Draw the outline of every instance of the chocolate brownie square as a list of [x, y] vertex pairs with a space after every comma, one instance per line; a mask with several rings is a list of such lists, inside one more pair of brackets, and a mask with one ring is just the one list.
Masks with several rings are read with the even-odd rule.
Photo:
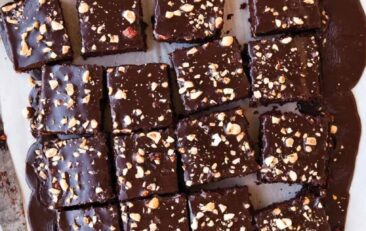
[[177, 0], [172, 0], [168, 1], [164, 0], [157, 0], [155, 3], [154, 34], [155, 39], [160, 41], [175, 42], [203, 42], [220, 35], [222, 27], [223, 27], [224, 7], [225, 0], [204, 0], [200, 1], [192, 0], [183, 1]]
[[294, 199], [284, 202], [272, 205], [259, 211], [255, 217], [256, 223], [259, 230], [264, 231], [277, 231], [281, 230], [285, 231], [296, 230], [302, 230], [331, 231], [330, 227], [328, 223], [328, 218], [326, 214], [320, 199], [315, 197], [311, 195], [303, 195]]
[[71, 48], [71, 44], [67, 32], [59, 0], [22, 0], [6, 4], [1, 7], [0, 13], [1, 35], [9, 58], [13, 63], [16, 71], [28, 71], [32, 69], [39, 68], [43, 65], [60, 61], [72, 60], [73, 55]]
[[89, 204], [90, 203], [101, 203], [106, 202], [114, 198], [110, 165], [108, 154], [108, 149], [106, 145], [106, 139], [101, 134], [93, 137], [64, 140], [57, 139], [46, 141], [42, 144], [42, 148], [36, 153], [44, 160], [43, 164], [39, 164], [35, 170], [41, 181], [39, 192], [41, 200], [47, 207], [54, 208], [59, 208]]
[[182, 195], [178, 195], [170, 197], [154, 197], [150, 199], [134, 201], [128, 202], [121, 204], [122, 214], [122, 221], [124, 229], [129, 231], [148, 230], [162, 231], [169, 230], [189, 231], [189, 227], [187, 207], [187, 199]]
[[325, 185], [327, 176], [326, 170], [329, 157], [328, 149], [329, 133], [329, 120], [324, 117], [316, 117], [291, 113], [270, 112], [260, 116], [262, 148], [261, 154], [262, 162], [262, 168], [260, 171], [260, 177], [263, 181], [270, 182], [279, 182], [296, 183], [318, 185]]
[[192, 214], [191, 223], [192, 230], [212, 231], [221, 230], [243, 230], [250, 231], [254, 230], [252, 223], [253, 218], [251, 205], [249, 199], [248, 187], [243, 187], [241, 188], [223, 189], [215, 192], [203, 191], [199, 194], [194, 194], [189, 197], [189, 206]]
[[118, 137], [114, 137], [114, 146], [115, 160], [119, 190], [119, 200], [123, 201], [148, 196], [154, 193], [160, 194], [173, 193], [178, 192], [177, 160], [176, 158], [174, 132], [170, 130], [153, 131], [146, 133], [138, 133], [127, 136]]
[[110, 205], [108, 206], [100, 207], [96, 207], [82, 208], [73, 210], [63, 211], [59, 212], [57, 220], [58, 226], [58, 231], [81, 230], [87, 230], [116, 231], [120, 231], [119, 216], [118, 207], [115, 205]]
[[66, 65], [56, 65], [54, 66], [44, 66], [42, 70], [42, 85], [40, 99], [40, 111], [38, 114], [37, 123], [42, 134], [77, 134], [79, 135], [95, 133], [101, 129], [101, 114], [100, 101], [102, 97], [103, 85], [102, 87], [103, 75], [103, 68], [89, 65], [80, 66]]
[[205, 117], [185, 119], [178, 123], [176, 132], [177, 138], [177, 147], [182, 156], [182, 160], [184, 175], [185, 185], [189, 187], [191, 186], [208, 183], [231, 177], [245, 176], [258, 170], [258, 165], [255, 159], [255, 154], [250, 141], [247, 130], [247, 121], [241, 108], [233, 111], [213, 113]]
[[166, 64], [158, 64], [132, 65], [127, 65], [107, 69], [107, 81], [109, 92], [109, 97], [113, 126], [113, 133], [129, 133], [137, 131], [148, 131], [152, 129], [168, 127], [172, 122], [172, 115], [168, 77], [169, 66]]
[[288, 36], [279, 38], [267, 39], [255, 41], [249, 43], [250, 65], [250, 70], [252, 89], [253, 93], [252, 102], [256, 104], [284, 103], [298, 101], [312, 101], [320, 98], [320, 74], [321, 72], [319, 48], [315, 36], [295, 37]]
[[277, 0], [273, 1], [263, 0], [249, 0], [250, 22], [253, 35], [261, 35], [279, 33], [310, 30], [321, 28], [321, 17], [319, 4], [319, 0]]
[[184, 106], [186, 113], [190, 113], [205, 109], [235, 100], [247, 97], [249, 93], [249, 83], [246, 75], [243, 69], [243, 63], [240, 52], [240, 48], [235, 38], [231, 36], [226, 36], [221, 39], [206, 44], [202, 46], [177, 50], [170, 55], [176, 72], [180, 96]]
[[136, 51], [142, 51], [146, 50], [144, 27], [142, 16], [142, 10], [140, 0], [116, 0], [112, 1], [94, 0], [78, 0], [77, 5], [82, 45], [81, 52], [83, 57], [106, 55]]

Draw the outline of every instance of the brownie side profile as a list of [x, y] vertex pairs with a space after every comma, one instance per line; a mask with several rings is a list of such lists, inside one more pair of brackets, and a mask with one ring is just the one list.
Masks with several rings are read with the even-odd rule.
[[191, 186], [204, 184], [220, 180], [231, 177], [245, 176], [258, 170], [258, 165], [255, 159], [255, 155], [247, 130], [248, 124], [242, 109], [239, 109], [230, 111], [215, 113], [199, 118], [190, 118], [182, 120], [178, 123], [176, 132], [177, 140], [177, 147], [179, 152], [182, 156], [182, 161], [184, 173], [184, 177], [185, 185], [189, 187]]
[[81, 41], [82, 44], [81, 53], [83, 57], [101, 56], [134, 51], [145, 51], [146, 49], [144, 28], [145, 28], [142, 16], [143, 14], [140, 0], [119, 0], [109, 1], [81, 0], [77, 0], [77, 7], [80, 27]]
[[146, 133], [138, 133], [127, 136], [115, 137], [113, 139], [115, 159], [116, 172], [119, 191], [119, 200], [122, 201], [146, 197], [154, 193], [159, 194], [175, 193], [178, 192], [177, 160], [175, 150], [175, 145], [174, 132], [168, 128], [168, 130], [154, 131]]
[[263, 0], [249, 0], [250, 21], [252, 33], [257, 36], [261, 35], [291, 32], [297, 32], [318, 29], [321, 27], [321, 15], [320, 11], [319, 0], [277, 0], [273, 1]]
[[142, 65], [127, 65], [107, 69], [107, 84], [109, 91], [109, 99], [111, 111], [114, 134], [125, 133], [129, 133], [139, 131], [149, 131], [153, 129], [169, 127], [172, 123], [172, 114], [168, 75], [169, 68], [168, 64], [154, 63]]
[[157, 0], [155, 3], [154, 28], [154, 36], [156, 40], [170, 42], [187, 42], [191, 43], [196, 42], [207, 42], [208, 40], [219, 36], [224, 22], [224, 8], [225, 0], [210, 0], [212, 1], [204, 0], [200, 1], [192, 0], [185, 1], [175, 0], [168, 1], [164, 0]]
[[189, 225], [187, 207], [187, 201], [186, 196], [180, 195], [169, 197], [158, 197], [156, 196], [150, 199], [127, 202], [121, 204], [123, 229], [131, 231], [146, 230], [164, 231], [168, 230], [189, 231]]
[[287, 37], [275, 38], [249, 42], [250, 68], [251, 83], [253, 94], [252, 99], [252, 103], [257, 104], [283, 103], [296, 101], [309, 102], [320, 98], [320, 75], [321, 71], [319, 47], [315, 36], [294, 37], [288, 36]]
[[194, 194], [189, 196], [189, 206], [192, 214], [191, 225], [192, 230], [206, 231], [227, 230], [238, 230], [253, 231], [254, 229], [252, 223], [253, 219], [252, 208], [249, 199], [248, 187], [243, 187], [241, 188], [223, 189], [216, 191], [203, 191], [200, 193]]
[[326, 214], [323, 206], [319, 198], [317, 198], [311, 195], [303, 195], [291, 200], [284, 202], [272, 205], [259, 211], [256, 215], [255, 218], [258, 229], [262, 231], [277, 231], [304, 230], [329, 231], [331, 230], [328, 222], [328, 218]]
[[175, 69], [180, 96], [185, 110], [187, 114], [202, 110], [225, 103], [244, 98], [249, 95], [250, 87], [248, 79], [243, 69], [243, 62], [241, 56], [239, 44], [235, 38], [231, 36], [226, 36], [218, 40], [214, 41], [201, 46], [177, 50], [171, 54], [171, 59]]
[[107, 231], [120, 231], [120, 230], [119, 215], [118, 207], [115, 205], [108, 205], [110, 206], [98, 207], [93, 207], [83, 208], [72, 210], [58, 212], [57, 221], [58, 230], [61, 231], [79, 230], [88, 231], [96, 230]]
[[327, 165], [329, 158], [328, 146], [330, 121], [324, 117], [316, 117], [291, 113], [272, 112], [262, 115], [260, 118], [262, 150], [261, 149], [262, 167], [259, 174], [262, 181], [269, 182], [278, 182], [295, 183], [317, 185], [325, 185], [327, 177]]
[[1, 34], [9, 59], [13, 62], [15, 71], [28, 71], [32, 69], [39, 68], [43, 65], [56, 62], [72, 60], [73, 55], [69, 38], [66, 28], [59, 0], [49, 0], [45, 1], [31, 0], [22, 0], [6, 4], [0, 8], [1, 26]]
[[103, 135], [98, 135], [91, 137], [63, 140], [57, 139], [53, 139], [42, 143], [42, 148], [38, 152], [39, 158], [43, 158], [43, 163], [39, 164], [35, 170], [42, 182], [39, 187], [39, 194], [42, 202], [49, 208], [61, 208], [73, 206], [78, 206], [93, 203], [101, 203], [106, 202], [114, 198], [110, 165], [108, 154], [108, 149], [106, 145], [106, 140]]
[[101, 114], [100, 101], [102, 97], [102, 92], [103, 70], [101, 67], [89, 65], [80, 66], [68, 65], [56, 65], [54, 66], [44, 66], [42, 69], [42, 84], [40, 96], [40, 107], [36, 124], [43, 135], [52, 134], [75, 134], [79, 135], [90, 134], [94, 134], [101, 130]]

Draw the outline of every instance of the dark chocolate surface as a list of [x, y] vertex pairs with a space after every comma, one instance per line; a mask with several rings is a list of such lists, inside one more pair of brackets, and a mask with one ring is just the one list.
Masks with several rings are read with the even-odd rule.
[[177, 159], [176, 158], [174, 132], [171, 130], [155, 131], [145, 133], [138, 133], [128, 136], [118, 137], [114, 137], [114, 147], [116, 171], [117, 179], [119, 187], [119, 200], [122, 201], [149, 196], [153, 193], [163, 194], [170, 193], [174, 193], [178, 191]]
[[240, 52], [240, 48], [235, 38], [230, 36], [226, 36], [221, 39], [204, 45], [203, 46], [177, 50], [170, 55], [177, 75], [177, 80], [179, 88], [179, 93], [185, 109], [186, 113], [190, 113], [205, 109], [235, 100], [244, 98], [249, 95], [249, 83], [243, 69], [243, 64]]
[[129, 133], [141, 130], [148, 131], [154, 128], [159, 128], [168, 127], [172, 122], [172, 115], [168, 77], [168, 70], [169, 68], [167, 64], [147, 64], [145, 65], [129, 65], [112, 68], [107, 68], [107, 83], [109, 91], [109, 97], [113, 126], [113, 133]]
[[325, 202], [325, 206], [330, 222], [332, 229], [337, 231], [344, 230], [347, 212], [349, 196], [349, 191], [352, 180], [356, 158], [358, 153], [358, 149], [361, 132], [361, 124], [355, 100], [351, 90], [357, 83], [361, 77], [365, 67], [366, 59], [366, 16], [359, 0], [323, 0], [322, 4], [329, 17], [329, 23], [323, 34], [323, 45], [321, 50], [322, 58], [322, 74], [323, 84], [322, 88], [326, 109], [330, 111], [334, 116], [335, 124], [337, 128], [337, 133], [335, 134], [336, 144], [335, 148], [332, 152], [331, 160], [329, 168], [329, 178], [327, 186], [327, 196]]
[[143, 51], [146, 49], [145, 40], [144, 25], [142, 17], [142, 10], [140, 0], [116, 0], [112, 1], [100, 0], [77, 0], [77, 6], [82, 44], [81, 53], [84, 57], [113, 54], [134, 51]]
[[192, 230], [212, 231], [223, 230], [251, 231], [255, 229], [252, 225], [252, 210], [249, 198], [248, 187], [244, 187], [242, 188], [235, 188], [222, 190], [214, 192], [204, 191], [200, 193], [189, 196], [189, 204], [192, 215], [191, 222], [191, 226]]
[[184, 231], [188, 231], [189, 227], [187, 207], [187, 199], [182, 195], [175, 195], [177, 196], [163, 198], [159, 197], [154, 197], [150, 199], [137, 201], [128, 202], [121, 204], [122, 214], [122, 220], [124, 231], [132, 231], [147, 230], [164, 231], [169, 230]]
[[119, 217], [118, 206], [114, 205], [103, 207], [93, 207], [81, 209], [65, 211], [58, 212], [58, 231], [80, 230], [85, 231], [92, 231], [96, 230], [105, 231], [120, 231]]
[[257, 225], [259, 230], [264, 231], [294, 230], [311, 231], [331, 231], [330, 227], [328, 223], [328, 219], [323, 206], [319, 198], [309, 195], [305, 195], [286, 202], [275, 204], [258, 212], [255, 218]]
[[321, 24], [321, 17], [320, 13], [319, 0], [277, 0], [273, 1], [263, 0], [249, 0], [249, 6], [251, 27], [253, 35], [260, 35], [278, 33], [297, 31], [301, 31], [320, 28]]
[[332, 135], [335, 140], [334, 145], [330, 153], [330, 160], [328, 168], [329, 174], [326, 190], [325, 207], [327, 214], [330, 218], [330, 222], [333, 230], [344, 230], [346, 219], [349, 197], [350, 199], [349, 191], [353, 176], [355, 164], [361, 132], [361, 122], [357, 110], [356, 103], [351, 91], [346, 91], [331, 95], [326, 95], [324, 101], [325, 110], [334, 115], [334, 119], [331, 131], [332, 131]]
[[154, 35], [155, 39], [162, 41], [175, 42], [193, 42], [200, 41], [198, 42], [206, 41], [211, 38], [219, 36], [224, 22], [224, 6], [225, 0], [204, 0], [200, 1], [192, 0], [185, 1], [177, 0], [165, 1], [167, 0], [157, 0], [155, 3], [155, 10]]
[[247, 130], [247, 121], [241, 108], [233, 111], [214, 113], [204, 117], [181, 120], [178, 124], [176, 132], [177, 138], [177, 147], [182, 156], [182, 160], [184, 175], [185, 185], [189, 187], [195, 185], [204, 184], [230, 177], [244, 176], [254, 172], [258, 169], [254, 151], [251, 145]]
[[59, 208], [92, 203], [102, 203], [114, 198], [111, 175], [109, 164], [108, 151], [106, 146], [104, 137], [98, 135], [94, 137], [65, 140], [54, 140], [44, 141], [39, 149], [34, 153], [37, 155], [36, 159], [33, 163], [33, 168], [38, 177], [39, 185], [37, 186], [41, 201], [48, 207], [53, 208]]
[[297, 101], [311, 101], [320, 97], [320, 58], [319, 49], [315, 36], [299, 37], [294, 37], [288, 36], [286, 37], [260, 40], [260, 41], [249, 42], [250, 66], [251, 83], [253, 94], [252, 101], [257, 104], [281, 103]]
[[282, 182], [308, 184], [319, 185], [325, 185], [327, 176], [326, 171], [329, 155], [328, 149], [329, 131], [329, 120], [325, 118], [300, 115], [293, 113], [288, 113], [273, 112], [262, 115], [260, 119], [262, 150], [261, 149], [262, 166], [260, 173], [261, 180], [268, 182]]
[[[329, 180], [328, 185], [329, 193], [325, 204], [333, 230], [343, 230], [349, 196], [348, 192], [353, 172], [355, 158], [357, 154], [357, 150], [360, 134], [360, 125], [356, 107], [352, 94], [349, 90], [358, 82], [365, 65], [365, 17], [359, 1], [355, 0], [325, 0], [325, 8], [330, 17], [330, 23], [325, 33], [326, 42], [322, 48], [323, 76], [323, 80], [324, 97], [328, 97], [327, 104], [329, 107], [334, 109], [335, 117], [338, 130], [337, 137], [337, 155], [344, 159], [348, 163], [343, 165], [339, 160], [337, 165], [331, 164], [330, 170], [334, 172], [334, 181]], [[30, 215], [36, 220], [43, 225], [42, 228], [46, 228], [44, 221], [45, 217], [40, 210], [36, 213]], [[37, 231], [44, 230], [39, 228]], [[51, 221], [50, 217], [47, 221]]]
[[4, 5], [1, 9], [2, 36], [9, 58], [13, 61], [15, 70], [20, 71], [27, 71], [36, 68], [40, 68], [42, 65], [59, 61], [72, 60], [72, 55], [71, 44], [66, 29], [59, 0], [23, 0]]
[[101, 67], [86, 65], [82, 66], [62, 65], [57, 65], [53, 66], [44, 66], [42, 72], [42, 86], [40, 98], [40, 107], [37, 120], [39, 125], [38, 129], [44, 134], [91, 134], [99, 131], [101, 124], [101, 114], [100, 101], [102, 97], [102, 83], [103, 71]]

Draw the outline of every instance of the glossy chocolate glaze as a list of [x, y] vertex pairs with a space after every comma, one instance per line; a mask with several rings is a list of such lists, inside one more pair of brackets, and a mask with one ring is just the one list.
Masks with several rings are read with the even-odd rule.
[[72, 54], [71, 45], [67, 31], [64, 25], [64, 20], [60, 3], [58, 0], [45, 1], [29, 0], [23, 0], [6, 4], [1, 7], [0, 13], [1, 35], [10, 60], [13, 60], [15, 71], [26, 71], [41, 67], [42, 65], [61, 61], [68, 61], [72, 59]]
[[271, 182], [269, 183], [279, 182], [318, 185], [325, 185], [326, 181], [327, 171], [326, 171], [328, 160], [329, 120], [328, 118], [299, 115], [295, 113], [289, 113], [271, 112], [265, 114], [260, 117], [262, 152], [261, 150], [262, 167], [259, 175], [262, 182]]
[[323, 0], [324, 8], [330, 18], [329, 24], [323, 35], [326, 41], [321, 51], [322, 56], [323, 80], [323, 90], [325, 110], [334, 115], [334, 122], [338, 129], [335, 135], [336, 144], [332, 153], [329, 169], [330, 174], [328, 182], [328, 190], [325, 202], [325, 207], [330, 220], [332, 230], [344, 230], [348, 205], [349, 191], [352, 180], [357, 153], [360, 139], [361, 129], [361, 124], [357, 109], [356, 102], [352, 94], [351, 90], [357, 83], [361, 77], [365, 67], [366, 55], [366, 23], [365, 14], [359, 0]]
[[192, 211], [191, 222], [191, 226], [192, 230], [203, 231], [232, 230], [246, 230], [250, 231], [253, 230], [252, 219], [252, 206], [249, 200], [249, 193], [247, 187], [243, 187], [241, 188], [236, 188], [219, 190], [210, 192], [206, 191], [189, 196], [189, 205]]
[[170, 129], [165, 130], [155, 131], [145, 133], [137, 133], [127, 136], [117, 136], [113, 138], [113, 145], [115, 160], [116, 173], [118, 185], [118, 200], [123, 201], [139, 198], [143, 198], [155, 194], [163, 194], [174, 193], [178, 192], [177, 161], [175, 150], [175, 145], [174, 132]]
[[209, 40], [220, 35], [223, 26], [224, 8], [224, 0], [199, 1], [193, 0], [184, 1], [176, 0], [171, 1], [161, 0], [157, 0], [155, 4], [154, 36], [156, 40], [171, 42], [200, 42]]
[[77, 0], [77, 6], [82, 46], [81, 53], [83, 57], [88, 57], [121, 53], [136, 51], [146, 51], [145, 36], [144, 31], [145, 27], [142, 17], [141, 0], [125, 0], [105, 1], [83, 0]]
[[[326, 11], [330, 18], [330, 23], [324, 34], [326, 41], [321, 50], [322, 55], [323, 81], [324, 103], [322, 104], [323, 108], [334, 115], [334, 123], [337, 128], [337, 132], [335, 135], [335, 145], [332, 154], [333, 160], [338, 157], [338, 161], [332, 161], [329, 168], [330, 176], [328, 183], [328, 193], [325, 200], [325, 208], [329, 217], [332, 230], [344, 230], [345, 221], [349, 195], [348, 191], [351, 183], [361, 130], [361, 125], [357, 110], [356, 103], [350, 89], [356, 85], [360, 78], [365, 66], [365, 52], [366, 48], [365, 39], [365, 16], [359, 0], [324, 0], [323, 4]], [[29, 207], [29, 211], [37, 211], [37, 213], [30, 214], [30, 225], [34, 230], [41, 231], [53, 231], [56, 217], [53, 212], [43, 208], [33, 194]], [[32, 189], [36, 188], [37, 182], [30, 171], [27, 165], [27, 179]], [[32, 158], [27, 158], [27, 163], [32, 163]], [[32, 147], [28, 155], [32, 157]]]
[[295, 199], [272, 205], [257, 212], [255, 219], [259, 230], [299, 230], [303, 231], [308, 230], [327, 231], [331, 231], [330, 227], [327, 220], [327, 216], [323, 206], [319, 198], [309, 195], [299, 196], [299, 197]]

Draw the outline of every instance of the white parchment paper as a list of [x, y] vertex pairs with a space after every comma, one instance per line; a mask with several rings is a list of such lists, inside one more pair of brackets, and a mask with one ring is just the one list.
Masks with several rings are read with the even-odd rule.
[[[8, 136], [8, 142], [15, 168], [23, 194], [25, 207], [27, 207], [30, 191], [25, 180], [25, 161], [28, 149], [34, 141], [30, 133], [29, 124], [22, 114], [22, 110], [27, 106], [29, 90], [31, 89], [28, 83], [27, 74], [23, 74], [15, 73], [9, 60], [6, 55], [4, 47], [0, 43], [0, 99], [5, 130]], [[190, 45], [184, 44], [171, 44], [155, 42], [152, 38], [151, 17], [153, 13], [153, 0], [143, 0], [144, 21], [149, 24], [146, 31], [148, 42], [148, 50], [149, 51], [93, 58], [84, 61], [80, 56], [79, 48], [80, 46], [78, 22], [76, 9], [74, 0], [61, 0], [64, 10], [66, 22], [70, 33], [75, 53], [74, 63], [79, 64], [95, 64], [108, 66], [122, 64], [141, 64], [151, 62], [161, 62], [170, 63], [168, 54], [177, 48]], [[361, 162], [366, 163], [366, 139], [365, 134], [363, 134], [360, 154], [355, 177], [351, 192], [352, 194], [348, 217], [347, 231], [364, 231], [366, 226], [366, 198], [364, 194], [366, 191], [366, 168], [362, 168]], [[290, 187], [284, 184], [268, 184], [257, 186], [255, 180], [255, 174], [242, 179], [230, 179], [213, 185], [209, 187], [219, 187], [237, 184], [244, 184], [249, 186], [252, 202], [257, 209], [273, 202], [285, 200], [292, 197], [302, 187], [294, 185]], [[241, 45], [250, 40], [251, 40], [248, 19], [248, 10], [240, 9], [240, 5], [246, 0], [226, 0], [225, 11], [225, 15], [232, 15], [230, 20], [225, 17], [225, 27], [223, 31], [236, 36]], [[268, 109], [263, 108], [255, 109], [248, 108], [247, 101], [241, 104], [248, 109], [246, 114], [250, 122], [250, 132], [254, 140], [257, 136], [258, 130], [258, 114], [253, 112], [256, 110], [260, 112]], [[366, 89], [366, 76], [357, 89], [356, 96], [362, 97], [366, 97], [366, 93], [360, 89]], [[361, 112], [362, 121], [366, 122], [366, 101], [358, 101]], [[283, 108], [285, 110], [294, 109], [292, 104]], [[0, 0], [1, 5], [9, 1], [5, 0]], [[364, 4], [366, 0], [361, 0]]]

